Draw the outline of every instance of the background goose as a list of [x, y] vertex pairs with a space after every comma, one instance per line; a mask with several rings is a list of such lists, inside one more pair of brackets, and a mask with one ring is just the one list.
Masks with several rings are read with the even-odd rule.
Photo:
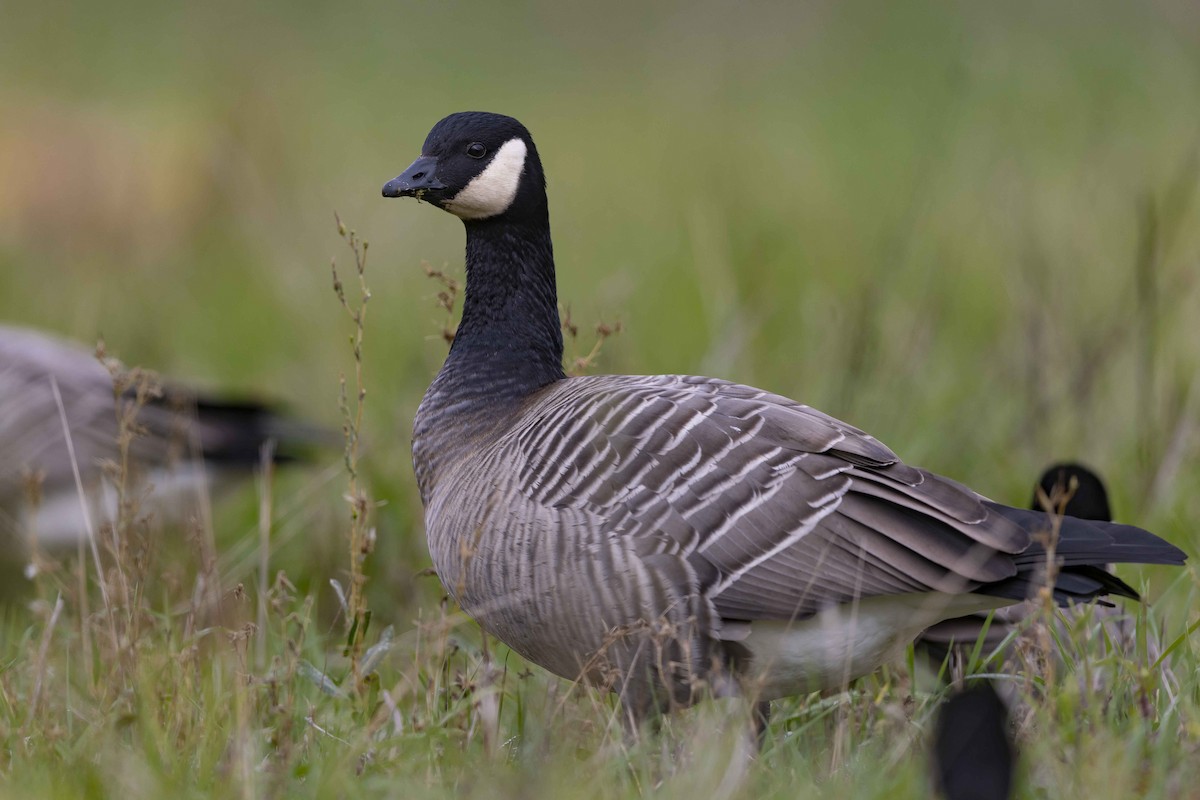
[[[104, 479], [103, 462], [115, 462], [119, 456], [113, 378], [90, 350], [47, 334], [23, 328], [0, 326], [0, 529], [12, 533], [33, 528], [42, 544], [72, 543], [86, 531], [63, 426], [65, 416], [82, 481], [97, 514], [112, 516], [113, 496]], [[174, 520], [183, 519], [209, 481], [250, 472], [260, 462], [262, 445], [269, 440], [276, 442], [276, 460], [295, 458], [303, 446], [327, 437], [315, 428], [282, 418], [266, 406], [257, 403], [221, 401], [168, 382], [157, 397], [142, 407], [135, 419], [142, 432], [130, 442], [131, 469], [154, 487], [151, 510]], [[27, 519], [29, 478], [36, 473], [41, 495], [36, 515]], [[63, 406], [61, 414], [53, 391], [56, 384]]]
[[[873, 670], [936, 621], [1019, 602], [1035, 587], [1044, 552], [1030, 534], [1045, 525], [1045, 514], [998, 505], [959, 484], [903, 463], [891, 450], [861, 430], [781, 396], [726, 381], [678, 375], [565, 378], [544, 174], [529, 131], [509, 116], [469, 112], [450, 115], [433, 127], [416, 162], [382, 189], [385, 197], [418, 197], [454, 214], [465, 223], [467, 287], [462, 320], [449, 355], [419, 407], [414, 423], [413, 456], [433, 561], [446, 590], [483, 628], [529, 659], [566, 678], [583, 677], [619, 692], [631, 722], [655, 708], [690, 703], [703, 685], [718, 694], [744, 692], [761, 700], [835, 686]], [[1058, 600], [1085, 600], [1111, 593], [1136, 598], [1134, 590], [1099, 567], [1107, 561], [1182, 564], [1184, 553], [1150, 533], [1133, 527], [1066, 518], [1061, 530]]]

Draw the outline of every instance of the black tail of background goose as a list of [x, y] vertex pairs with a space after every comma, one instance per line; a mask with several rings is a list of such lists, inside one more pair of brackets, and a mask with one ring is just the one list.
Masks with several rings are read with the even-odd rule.
[[[191, 401], [197, 438], [205, 461], [221, 466], [253, 468], [261, 463], [263, 448], [269, 441], [273, 445], [272, 458], [277, 464], [309, 459], [317, 447], [337, 447], [342, 438], [333, 431], [290, 417], [274, 404], [250, 400], [228, 400], [207, 396], [198, 396]], [[183, 403], [187, 403], [190, 397], [183, 394]]]
[[[384, 197], [417, 197], [462, 219], [466, 235], [466, 288], [462, 320], [448, 357], [421, 402], [413, 426], [413, 459], [433, 563], [446, 590], [484, 629], [533, 662], [569, 679], [584, 677], [619, 692], [630, 720], [694, 699], [698, 685], [719, 692], [744, 691], [759, 700], [830, 688], [875, 670], [935, 622], [1013, 603], [1029, 595], [1044, 555], [1033, 535], [1047, 525], [1048, 516], [994, 505], [966, 487], [908, 464], [866, 432], [783, 396], [717, 379], [685, 375], [565, 377], [544, 171], [529, 131], [511, 116], [466, 111], [435, 124], [414, 163], [383, 187]], [[1111, 559], [1182, 564], [1183, 553], [1147, 532], [1075, 521], [1063, 526], [1060, 600], [1134, 591], [1095, 567]]]

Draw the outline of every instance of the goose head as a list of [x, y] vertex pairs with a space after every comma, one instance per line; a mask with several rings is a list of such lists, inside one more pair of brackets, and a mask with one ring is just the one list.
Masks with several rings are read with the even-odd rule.
[[486, 112], [460, 112], [446, 117], [435, 125], [426, 139], [420, 156], [402, 173], [385, 184], [381, 193], [386, 197], [413, 197], [427, 201], [469, 222], [496, 219], [515, 222], [525, 218], [544, 218], [546, 214], [545, 179], [536, 149], [527, 129], [514, 118]]
[[[1030, 507], [1034, 510], [1049, 511], [1088, 520], [1111, 521], [1113, 517], [1106, 488], [1101, 478], [1093, 471], [1079, 463], [1064, 462], [1055, 464], [1046, 469], [1035, 488]], [[1047, 508], [1046, 500], [1051, 504]]]

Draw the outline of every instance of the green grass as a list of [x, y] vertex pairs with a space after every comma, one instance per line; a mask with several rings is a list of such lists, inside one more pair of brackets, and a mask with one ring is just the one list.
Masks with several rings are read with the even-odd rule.
[[[614, 731], [611, 702], [529, 670], [447, 607], [428, 566], [407, 444], [413, 410], [444, 354], [436, 290], [421, 264], [460, 271], [462, 236], [458, 222], [423, 205], [382, 201], [378, 188], [416, 156], [428, 128], [445, 113], [472, 107], [514, 114], [531, 127], [549, 174], [561, 297], [582, 324], [581, 352], [596, 319], [623, 323], [599, 356], [602, 372], [700, 372], [752, 383], [802, 400], [875, 433], [907, 460], [956, 478], [995, 498], [1022, 505], [1040, 468], [1054, 458], [1084, 458], [1108, 477], [1118, 515], [1197, 553], [1200, 512], [1200, 199], [1200, 15], [1182, 3], [770, 3], [750, 9], [726, 4], [398, 3], [177, 5], [128, 0], [115, 4], [26, 4], [5, 11], [0, 50], [0, 318], [106, 343], [122, 359], [204, 384], [285, 400], [295, 413], [338, 427], [339, 374], [353, 374], [349, 324], [330, 289], [329, 258], [349, 264], [333, 211], [370, 242], [362, 474], [375, 501], [376, 548], [366, 561], [367, 648], [391, 625], [396, 642], [356, 693], [324, 694], [301, 662], [347, 686], [346, 627], [329, 579], [348, 585], [350, 512], [339, 452], [275, 478], [269, 575], [284, 572], [258, 631], [258, 503], [253, 486], [218, 501], [212, 526], [150, 539], [135, 598], [104, 605], [90, 564], [81, 592], [73, 558], [19, 586], [0, 612], [0, 797], [161, 796], [702, 797], [726, 783], [735, 797], [926, 797], [923, 742], [941, 689], [898, 664], [836, 700], [780, 703], [765, 756], [738, 775], [732, 737], [714, 733], [728, 709], [704, 708], [670, 722], [663, 741], [629, 747]], [[1058, 672], [1019, 721], [1024, 797], [1189, 797], [1200, 778], [1200, 654], [1185, 635], [1164, 665], [1100, 651], [1076, 667], [1106, 675], [1104, 692], [1080, 692], [1072, 672]], [[1194, 624], [1200, 580], [1192, 568], [1121, 571], [1152, 600], [1138, 621], [1146, 635], [1173, 642]]]

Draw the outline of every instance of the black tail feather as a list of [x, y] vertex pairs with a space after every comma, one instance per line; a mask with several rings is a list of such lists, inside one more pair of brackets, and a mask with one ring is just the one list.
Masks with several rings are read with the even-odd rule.
[[263, 446], [269, 441], [274, 443], [273, 460], [277, 463], [307, 460], [314, 448], [334, 446], [341, 441], [340, 436], [327, 429], [291, 418], [270, 404], [249, 400], [180, 396], [168, 391], [161, 403], [175, 406], [193, 420], [192, 432], [204, 458], [210, 464], [241, 468], [255, 467], [261, 460]]
[[[1185, 557], [1180, 550], [1140, 528], [1110, 523], [1112, 517], [1106, 490], [1098, 475], [1077, 463], [1059, 463], [1045, 470], [1034, 493], [1031, 512], [994, 504], [988, 506], [1033, 534], [1051, 530], [1054, 518], [1040, 512], [1047, 499], [1052, 507], [1063, 512], [1056, 550], [1059, 567], [1053, 597], [1059, 605], [1088, 601], [1111, 607], [1103, 598], [1106, 594], [1139, 599], [1136, 591], [1100, 565], [1116, 562], [1182, 564]], [[940, 666], [952, 650], [962, 651], [962, 646], [979, 640], [988, 615], [977, 614], [944, 621], [925, 632], [917, 643]], [[1019, 571], [1011, 578], [979, 588], [978, 592], [1020, 601], [1035, 595], [1045, 584], [1046, 549], [1039, 543], [1014, 559]], [[986, 648], [996, 648], [1029, 611], [1025, 610], [1016, 622], [994, 618], [984, 637]]]
[[[1085, 520], [1072, 517], [1062, 517], [1055, 550], [1062, 565], [1095, 565], [1107, 563], [1135, 563], [1181, 565], [1186, 561], [1186, 553], [1152, 533], [1130, 525], [1109, 522]], [[1035, 545], [1014, 558], [1018, 564], [1045, 562], [1045, 551], [1037, 536], [1052, 531], [1053, 517], [1042, 512], [1014, 508], [988, 502], [987, 507], [1008, 518], [1035, 536]]]
[[[1138, 592], [1102, 567], [1109, 563], [1132, 563], [1182, 565], [1187, 558], [1183, 551], [1149, 532], [1133, 526], [1064, 516], [1060, 518], [1055, 553], [1060, 572], [1054, 588], [1055, 600], [1061, 604], [1092, 601], [1109, 594], [1139, 600]], [[1042, 512], [1014, 508], [989, 502], [987, 507], [1019, 525], [1034, 536], [1034, 545], [1013, 558], [1019, 571], [1013, 578], [983, 587], [978, 591], [996, 596], [1024, 600], [1043, 586], [1046, 549], [1041, 539], [1054, 529], [1054, 518]]]

